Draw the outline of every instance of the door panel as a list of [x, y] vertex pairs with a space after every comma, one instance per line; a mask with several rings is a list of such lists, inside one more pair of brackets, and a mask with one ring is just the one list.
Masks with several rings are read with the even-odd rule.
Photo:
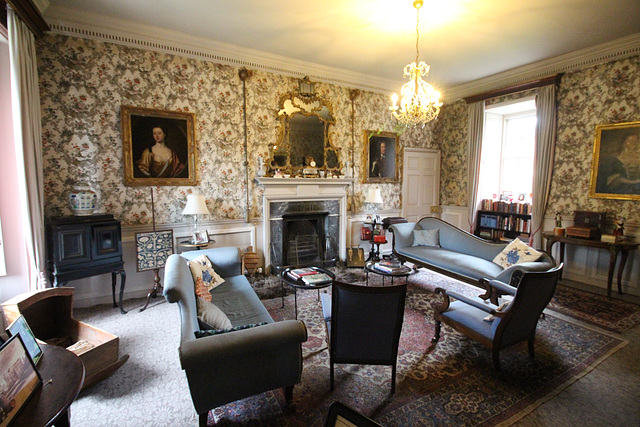
[[420, 219], [427, 216], [439, 216], [440, 151], [421, 149], [405, 149], [403, 162], [404, 166], [403, 170], [402, 203], [403, 216], [410, 222], [416, 222]]

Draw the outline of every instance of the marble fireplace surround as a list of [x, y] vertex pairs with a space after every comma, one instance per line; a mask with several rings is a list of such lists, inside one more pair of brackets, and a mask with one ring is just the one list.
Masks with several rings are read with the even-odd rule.
[[[263, 199], [263, 215], [264, 223], [263, 230], [262, 249], [265, 259], [264, 265], [268, 268], [272, 264], [271, 253], [271, 244], [281, 244], [281, 242], [272, 241], [271, 224], [272, 219], [278, 219], [282, 212], [271, 212], [273, 202], [316, 202], [320, 201], [327, 202], [334, 201], [338, 203], [323, 203], [332, 217], [337, 218], [338, 230], [338, 256], [343, 262], [346, 258], [347, 224], [347, 200], [348, 188], [352, 183], [352, 179], [346, 178], [271, 178], [263, 177], [256, 180], [264, 188]], [[282, 236], [273, 236], [276, 240]], [[278, 204], [274, 206], [283, 206]]]

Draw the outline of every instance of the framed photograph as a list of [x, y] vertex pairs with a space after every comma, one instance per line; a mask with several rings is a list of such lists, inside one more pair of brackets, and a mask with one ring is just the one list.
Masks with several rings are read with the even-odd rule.
[[2, 384], [0, 391], [0, 427], [8, 426], [31, 396], [36, 390], [42, 382], [40, 375], [32, 359], [29, 355], [20, 335], [13, 335], [0, 349], [0, 384]]
[[30, 356], [36, 365], [39, 361], [42, 355], [42, 350], [36, 340], [35, 336], [32, 331], [23, 315], [21, 315], [15, 319], [7, 329], [9, 336], [20, 335], [27, 349]]
[[399, 137], [397, 134], [389, 132], [364, 131], [364, 143], [365, 149], [364, 158], [366, 163], [364, 176], [366, 183], [385, 182], [395, 183], [400, 181], [399, 174], [399, 159], [400, 154]]
[[190, 112], [182, 112], [133, 107], [129, 106], [122, 106], [121, 113], [124, 159], [125, 186], [187, 186], [196, 184], [195, 114]]
[[193, 238], [193, 243], [196, 244], [201, 244], [208, 243], [209, 241], [208, 231], [207, 230], [204, 230], [194, 233]]
[[609, 124], [596, 126], [589, 197], [595, 198], [629, 200], [640, 200], [640, 122], [627, 122], [629, 123]]
[[135, 236], [137, 255], [137, 272], [159, 269], [164, 267], [167, 259], [174, 252], [173, 241], [173, 230], [159, 230], [161, 231], [139, 232]]

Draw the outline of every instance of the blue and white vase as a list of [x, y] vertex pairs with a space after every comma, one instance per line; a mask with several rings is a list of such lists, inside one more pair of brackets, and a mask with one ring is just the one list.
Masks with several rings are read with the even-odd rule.
[[84, 185], [76, 185], [69, 194], [68, 197], [69, 202], [73, 215], [80, 216], [92, 215], [97, 206], [97, 194], [90, 186]]

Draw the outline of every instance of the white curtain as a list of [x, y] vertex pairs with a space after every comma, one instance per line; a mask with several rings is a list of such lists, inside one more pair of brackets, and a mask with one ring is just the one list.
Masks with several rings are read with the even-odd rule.
[[530, 245], [538, 249], [542, 247], [541, 233], [548, 200], [553, 168], [556, 137], [556, 86], [553, 84], [539, 88], [536, 97], [536, 114], [537, 118], [535, 155], [534, 156], [534, 172], [531, 229], [532, 231]]
[[484, 100], [468, 105], [468, 120], [469, 124], [468, 129], [468, 221], [470, 229], [469, 231], [473, 233], [477, 208], [481, 154], [484, 119]]
[[30, 282], [29, 287], [31, 291], [46, 287], [45, 267], [43, 187], [43, 167], [41, 143], [41, 116], [35, 42], [34, 36], [13, 10], [7, 7], [11, 74], [11, 84], [13, 115], [13, 122], [19, 173], [24, 172], [18, 178], [21, 191], [21, 207], [25, 220], [25, 243], [30, 265]]

